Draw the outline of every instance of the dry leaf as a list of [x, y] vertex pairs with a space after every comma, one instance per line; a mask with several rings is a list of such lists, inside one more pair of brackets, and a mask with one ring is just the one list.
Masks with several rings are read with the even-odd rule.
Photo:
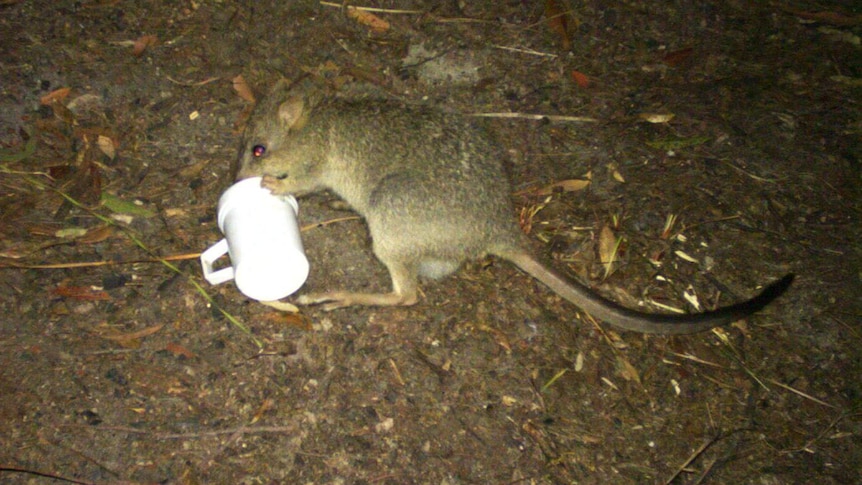
[[156, 333], [164, 327], [164, 323], [159, 325], [151, 326], [140, 331], [124, 334], [115, 333], [110, 335], [101, 335], [103, 338], [114, 341], [126, 348], [136, 348], [140, 346], [139, 339]]
[[101, 152], [107, 156], [111, 160], [115, 159], [115, 143], [109, 137], [102, 135], [98, 135], [96, 143]]
[[274, 408], [275, 401], [270, 398], [266, 398], [268, 399], [264, 399], [256, 413], [254, 415], [250, 423], [250, 424], [254, 424], [259, 421], [265, 412], [273, 408]]
[[676, 256], [688, 262], [696, 264], [700, 264], [698, 260], [681, 250], [675, 250], [674, 253]]
[[78, 227], [72, 227], [68, 228], [64, 228], [54, 232], [54, 237], [62, 239], [76, 239], [86, 234], [86, 229]]
[[581, 72], [576, 70], [572, 70], [571, 74], [572, 78], [577, 85], [582, 88], [587, 88], [590, 83], [589, 77]]
[[83, 94], [71, 100], [67, 103], [67, 107], [72, 111], [78, 113], [83, 111], [96, 109], [103, 100], [100, 96], [93, 94]]
[[240, 98], [253, 104], [257, 102], [253, 91], [241, 74], [232, 79], [233, 87], [236, 92]]
[[696, 293], [693, 287], [690, 284], [683, 293], [683, 298], [694, 307], [697, 311], [701, 311], [702, 307], [700, 303]]
[[47, 106], [57, 102], [63, 101], [71, 92], [71, 88], [67, 87], [63, 87], [53, 91], [45, 95], [40, 98], [40, 104]]
[[352, 7], [347, 7], [346, 13], [348, 17], [370, 28], [373, 33], [383, 33], [390, 29], [390, 23], [387, 21], [367, 11]]
[[78, 239], [76, 242], [86, 244], [92, 244], [104, 241], [113, 233], [113, 227], [106, 225], [88, 230], [86, 234]]
[[604, 225], [599, 234], [598, 249], [600, 260], [605, 269], [604, 276], [606, 278], [611, 274], [614, 264], [617, 259], [617, 252], [619, 245], [619, 241], [610, 226]]
[[142, 55], [146, 48], [156, 45], [158, 40], [156, 36], [152, 35], [145, 35], [134, 41], [133, 51], [133, 55], [137, 57]]
[[51, 290], [51, 294], [66, 298], [85, 301], [103, 301], [110, 300], [110, 296], [105, 292], [101, 290], [97, 290], [90, 287], [82, 286], [60, 286]]
[[788, 7], [783, 7], [783, 10], [803, 19], [810, 20], [833, 25], [850, 27], [862, 24], [862, 15], [845, 15], [841, 13], [828, 11], [811, 12], [801, 11]]
[[[300, 313], [289, 313], [292, 309], [283, 310], [279, 307], [280, 313], [274, 313], [272, 312], [261, 315], [259, 319], [269, 325], [284, 325], [306, 331], [311, 331], [313, 328], [310, 320], [305, 316]], [[265, 304], [272, 307], [271, 302], [262, 302]], [[294, 308], [296, 307], [285, 302], [284, 305], [289, 305]], [[282, 302], [274, 302], [277, 303], [284, 303]], [[297, 307], [296, 311], [299, 311]]]
[[663, 61], [666, 64], [670, 66], [677, 66], [685, 62], [690, 59], [693, 53], [693, 48], [688, 47], [675, 51], [669, 52], [664, 56]]
[[477, 326], [479, 330], [481, 330], [490, 334], [494, 337], [497, 344], [501, 347], [508, 353], [510, 353], [512, 348], [508, 338], [505, 333], [493, 327], [481, 323]]
[[571, 50], [570, 26], [569, 23], [570, 18], [568, 12], [562, 9], [556, 0], [546, 0], [545, 5], [545, 16], [551, 30], [558, 34], [561, 38], [562, 50]]
[[544, 196], [553, 194], [556, 190], [560, 190], [563, 192], [570, 192], [582, 190], [589, 186], [591, 180], [587, 179], [566, 179], [535, 190], [535, 195]]
[[636, 116], [642, 120], [651, 123], [661, 124], [662, 123], [666, 123], [675, 118], [675, 114], [671, 113], [640, 113]]
[[633, 381], [637, 383], [637, 384], [641, 384], [641, 380], [638, 372], [634, 366], [621, 354], [617, 352], [617, 362], [620, 376], [629, 382]]
[[166, 345], [165, 350], [176, 356], [183, 356], [189, 359], [191, 359], [196, 355], [192, 352], [182, 345], [171, 342]]

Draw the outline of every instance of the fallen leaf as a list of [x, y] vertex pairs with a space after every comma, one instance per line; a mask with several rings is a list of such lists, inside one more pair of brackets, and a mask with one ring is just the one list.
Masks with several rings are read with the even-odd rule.
[[533, 193], [536, 195], [541, 196], [551, 195], [557, 190], [564, 192], [570, 192], [582, 190], [589, 186], [591, 181], [588, 179], [568, 179], [562, 181], [556, 182], [547, 186], [536, 189]]
[[145, 35], [134, 41], [133, 48], [133, 55], [137, 57], [141, 56], [146, 49], [151, 46], [155, 46], [158, 40], [156, 36], [152, 35]]
[[545, 5], [545, 15], [549, 28], [560, 36], [563, 50], [570, 50], [571, 46], [570, 27], [569, 23], [570, 19], [568, 11], [561, 8], [557, 0], [546, 0]]
[[250, 423], [250, 424], [254, 424], [258, 422], [265, 412], [273, 408], [276, 401], [270, 398], [265, 398], [254, 415]]
[[37, 137], [30, 134], [30, 138], [25, 142], [24, 147], [18, 151], [18, 147], [0, 150], [0, 162], [17, 162], [25, 159], [31, 156], [35, 153], [37, 142]]
[[689, 60], [691, 57], [694, 51], [692, 47], [687, 47], [679, 50], [668, 52], [663, 58], [663, 62], [668, 65], [674, 67], [679, 65]]
[[617, 364], [620, 376], [627, 381], [633, 381], [637, 383], [637, 384], [641, 384], [641, 380], [639, 374], [637, 370], [622, 354], [618, 353], [616, 356], [617, 358]]
[[181, 178], [186, 179], [190, 179], [195, 177], [199, 175], [204, 169], [212, 165], [212, 159], [204, 158], [191, 165], [185, 167], [180, 170], [179, 174]]
[[47, 106], [52, 104], [56, 102], [60, 102], [64, 100], [71, 92], [71, 88], [67, 87], [63, 87], [53, 91], [45, 95], [40, 98], [40, 104]]
[[110, 296], [105, 292], [101, 290], [96, 290], [91, 287], [81, 286], [60, 286], [51, 290], [52, 294], [65, 298], [86, 301], [105, 301], [110, 300]]
[[240, 98], [250, 103], [254, 104], [256, 103], [256, 99], [253, 91], [244, 78], [241, 74], [232, 79], [233, 88]]
[[675, 118], [675, 114], [671, 113], [650, 113], [646, 112], [644, 113], [640, 113], [636, 116], [642, 120], [651, 123], [659, 124], [666, 123]]
[[501, 347], [508, 353], [510, 353], [512, 348], [509, 340], [505, 333], [498, 329], [485, 324], [481, 323], [477, 325], [478, 330], [485, 331], [493, 336], [497, 344]]
[[107, 192], [103, 192], [101, 198], [102, 205], [111, 211], [118, 214], [124, 214], [146, 218], [153, 217], [156, 213], [134, 202], [127, 201]]
[[390, 23], [387, 21], [367, 11], [353, 7], [347, 7], [346, 13], [348, 17], [355, 20], [361, 24], [370, 28], [373, 33], [383, 33], [390, 29]]
[[98, 135], [96, 143], [100, 150], [104, 154], [112, 161], [115, 157], [115, 143], [109, 137], [102, 135]]
[[[262, 315], [259, 319], [271, 325], [284, 325], [301, 330], [309, 331], [313, 330], [311, 322], [308, 318], [300, 313], [287, 313], [283, 312], [279, 313], [270, 312]], [[266, 302], [265, 304], [269, 305], [270, 302]]]
[[114, 333], [110, 334], [102, 334], [101, 336], [106, 339], [114, 341], [123, 346], [129, 348], [136, 348], [140, 346], [139, 340], [144, 337], [154, 334], [161, 330], [164, 326], [164, 324], [157, 324], [159, 325], [152, 326], [139, 331], [125, 334]]
[[862, 24], [862, 15], [846, 15], [836, 12], [827, 11], [813, 12], [800, 11], [789, 7], [785, 7], [784, 10], [800, 18], [834, 25], [850, 27]]
[[75, 227], [71, 227], [69, 228], [64, 228], [57, 231], [54, 234], [55, 237], [63, 239], [76, 239], [83, 236], [87, 232], [85, 228]]
[[192, 352], [182, 345], [170, 342], [166, 345], [165, 350], [176, 356], [182, 356], [191, 359], [196, 355]]
[[700, 303], [696, 293], [693, 287], [690, 284], [683, 293], [683, 298], [693, 306], [697, 311], [701, 311], [702, 307]]
[[599, 234], [598, 245], [599, 258], [601, 263], [605, 268], [604, 277], [607, 278], [612, 272], [614, 264], [617, 260], [618, 249], [620, 241], [616, 236], [610, 226], [604, 225]]
[[582, 88], [587, 88], [590, 83], [589, 77], [581, 72], [576, 70], [572, 70], [571, 74], [572, 78], [577, 85]]
[[92, 244], [104, 241], [113, 233], [113, 227], [106, 225], [90, 229], [89, 229], [86, 234], [79, 238], [76, 242], [86, 244]]
[[77, 119], [74, 113], [66, 106], [60, 102], [51, 102], [49, 104], [56, 118], [60, 120], [64, 123], [70, 126], [77, 126]]
[[71, 100], [67, 103], [67, 107], [74, 112], [97, 108], [102, 101], [100, 96], [93, 94], [83, 94]]
[[685, 261], [696, 264], [699, 264], [699, 261], [695, 258], [689, 255], [683, 251], [681, 250], [675, 250], [674, 253], [676, 256]]

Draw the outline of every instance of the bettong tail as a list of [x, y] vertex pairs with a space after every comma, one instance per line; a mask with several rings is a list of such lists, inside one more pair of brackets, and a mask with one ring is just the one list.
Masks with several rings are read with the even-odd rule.
[[625, 307], [607, 299], [585, 286], [568, 278], [545, 266], [528, 254], [519, 254], [507, 258], [523, 270], [546, 285], [559, 295], [593, 316], [621, 329], [645, 333], [662, 334], [689, 334], [704, 331], [736, 321], [759, 311], [786, 291], [794, 279], [794, 274], [789, 274], [770, 284], [757, 296], [746, 301], [699, 314], [659, 314], [639, 312]]

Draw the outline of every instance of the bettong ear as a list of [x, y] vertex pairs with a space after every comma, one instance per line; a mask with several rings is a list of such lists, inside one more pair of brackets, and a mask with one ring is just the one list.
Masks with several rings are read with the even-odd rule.
[[289, 82], [285, 79], [280, 79], [273, 88], [271, 96], [285, 100], [277, 106], [277, 117], [285, 129], [293, 131], [301, 129], [307, 122], [310, 114], [323, 98], [326, 90], [322, 80], [308, 74], [300, 77], [292, 82]]
[[297, 130], [302, 128], [305, 124], [307, 120], [307, 115], [305, 107], [305, 102], [302, 96], [294, 95], [289, 98], [278, 106], [278, 118], [286, 129], [293, 130]]

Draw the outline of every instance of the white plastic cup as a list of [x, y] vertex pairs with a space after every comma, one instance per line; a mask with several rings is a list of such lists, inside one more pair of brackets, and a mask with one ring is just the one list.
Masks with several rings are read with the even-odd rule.
[[[225, 191], [219, 199], [218, 208], [218, 226], [226, 237], [203, 252], [200, 257], [205, 279], [215, 285], [234, 279], [238, 289], [248, 297], [260, 301], [274, 301], [290, 295], [297, 291], [307, 279], [309, 268], [304, 252], [297, 221], [298, 205], [293, 196], [276, 196], [260, 186], [260, 176], [239, 181]], [[213, 268], [214, 262], [226, 254], [230, 256], [231, 266], [217, 270]]]

